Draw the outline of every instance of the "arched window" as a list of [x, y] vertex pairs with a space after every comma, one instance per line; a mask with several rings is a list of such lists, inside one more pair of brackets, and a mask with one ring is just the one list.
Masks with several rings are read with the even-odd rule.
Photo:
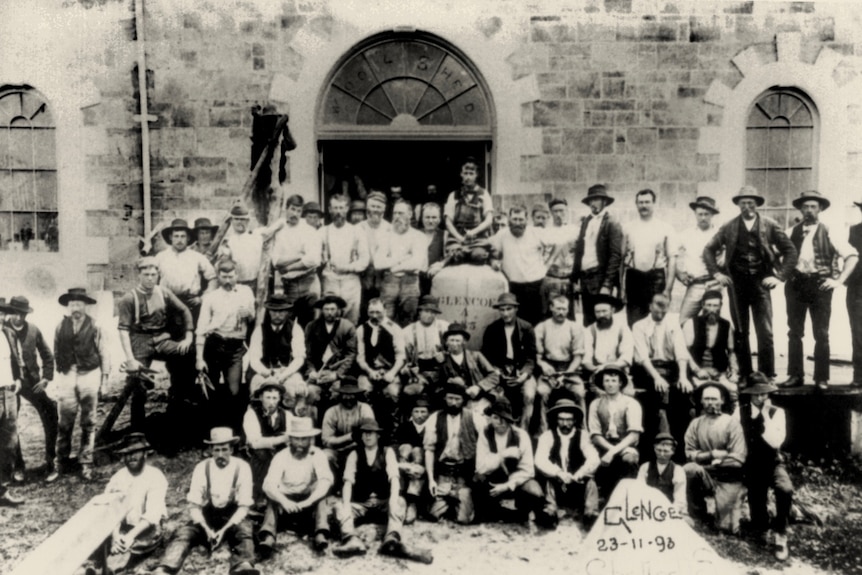
[[813, 102], [800, 90], [776, 87], [762, 94], [753, 105], [749, 113], [746, 132], [746, 183], [753, 185], [766, 197], [767, 201], [762, 211], [788, 227], [798, 215], [791, 202], [800, 192], [817, 188], [816, 165], [818, 134], [817, 112]]
[[55, 149], [55, 126], [50, 107], [42, 96], [29, 86], [0, 86], [0, 249], [13, 250], [58, 251], [57, 211], [57, 181]]
[[393, 187], [401, 187], [403, 197], [416, 204], [430, 199], [442, 203], [448, 193], [460, 184], [460, 162], [467, 156], [475, 157], [480, 167], [480, 184], [490, 189], [490, 153], [493, 137], [493, 104], [487, 87], [480, 74], [463, 54], [437, 37], [420, 32], [393, 32], [375, 36], [359, 44], [336, 65], [325, 85], [318, 109], [316, 124], [320, 159], [321, 193], [325, 202], [334, 192], [346, 192], [354, 199], [362, 198], [371, 188], [387, 192]]

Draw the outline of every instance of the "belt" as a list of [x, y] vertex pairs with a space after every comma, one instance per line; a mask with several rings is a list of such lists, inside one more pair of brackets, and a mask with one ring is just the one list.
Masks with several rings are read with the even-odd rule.
[[816, 272], [812, 273], [807, 273], [795, 271], [792, 278], [807, 279], [825, 279], [829, 276], [827, 275]]
[[692, 279], [690, 283], [693, 284], [702, 283], [706, 283], [713, 279], [710, 275], [705, 275]]
[[554, 275], [550, 273], [549, 273], [545, 276], [555, 279], [564, 280], [568, 280], [570, 279], [570, 275]]
[[207, 340], [211, 338], [227, 343], [244, 343], [244, 338], [229, 338], [215, 332], [212, 332], [207, 336]]

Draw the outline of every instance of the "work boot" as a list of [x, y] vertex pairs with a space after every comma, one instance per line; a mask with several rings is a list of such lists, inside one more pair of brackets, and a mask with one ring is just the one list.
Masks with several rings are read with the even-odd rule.
[[81, 470], [81, 479], [84, 481], [89, 482], [93, 480], [93, 468], [90, 466], [83, 466]]
[[379, 553], [385, 555], [396, 557], [402, 557], [406, 554], [406, 550], [398, 534], [393, 533], [386, 536], [386, 537], [379, 549]]
[[779, 387], [783, 388], [798, 387], [804, 385], [804, 378], [798, 375], [790, 375], [787, 379], [783, 381], [776, 384]]
[[322, 531], [318, 531], [315, 535], [313, 541], [313, 547], [316, 552], [320, 553], [324, 553], [329, 546], [329, 542], [328, 537], [326, 533]]
[[24, 482], [26, 478], [25, 473], [23, 470], [15, 470], [13, 474], [13, 481], [16, 483], [22, 483]]
[[351, 535], [340, 544], [333, 548], [333, 553], [338, 557], [344, 558], [359, 555], [363, 555], [366, 553], [367, 549], [363, 541], [354, 535]]
[[25, 502], [25, 499], [22, 497], [14, 495], [9, 491], [5, 490], [0, 496], [0, 506], [11, 507], [15, 507], [19, 506]]
[[268, 533], [264, 533], [261, 538], [258, 544], [258, 551], [262, 559], [268, 559], [272, 555], [275, 543], [275, 538], [272, 534]]
[[52, 464], [48, 466], [47, 473], [45, 480], [48, 484], [55, 482], [59, 477], [59, 471], [55, 465]]
[[260, 571], [253, 566], [250, 562], [245, 561], [239, 564], [234, 568], [230, 571], [230, 575], [259, 575]]
[[776, 548], [774, 554], [775, 558], [780, 561], [786, 561], [789, 557], [789, 551], [787, 538], [786, 534], [775, 533], [775, 542]]

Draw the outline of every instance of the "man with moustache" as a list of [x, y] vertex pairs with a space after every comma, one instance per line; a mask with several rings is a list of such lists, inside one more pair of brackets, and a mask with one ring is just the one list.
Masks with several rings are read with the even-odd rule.
[[[830, 352], [829, 331], [833, 291], [845, 284], [855, 268], [859, 258], [858, 253], [842, 238], [832, 233], [827, 225], [819, 221], [820, 213], [829, 207], [830, 201], [816, 191], [806, 191], [793, 201], [793, 206], [802, 213], [802, 221], [786, 231], [798, 254], [798, 261], [785, 286], [785, 294], [788, 328], [788, 380], [782, 383], [782, 387], [798, 386], [804, 384], [804, 353], [802, 341], [806, 314], [810, 314], [814, 341], [814, 380], [817, 388], [823, 391], [827, 390], [830, 376]], [[842, 260], [842, 270], [839, 275], [833, 271], [836, 260]]]
[[[772, 327], [772, 305], [770, 291], [788, 278], [796, 266], [798, 255], [794, 245], [774, 220], [757, 213], [757, 207], [762, 206], [766, 200], [753, 186], [743, 186], [732, 200], [740, 208], [740, 215], [723, 225], [704, 247], [703, 257], [708, 271], [722, 286], [727, 286], [730, 299], [731, 318], [735, 328], [735, 346], [738, 356], [741, 377], [747, 377], [752, 371], [751, 352], [749, 344], [749, 318], [752, 314], [758, 347], [758, 370], [771, 378], [775, 378], [774, 351]], [[716, 257], [724, 250], [725, 262], [723, 268], [719, 268]]]
[[449, 322], [439, 317], [441, 311], [438, 306], [438, 299], [432, 296], [422, 296], [418, 308], [418, 320], [402, 330], [405, 343], [406, 360], [403, 374], [410, 380], [403, 391], [410, 395], [418, 395], [424, 392], [426, 388], [436, 388], [440, 366], [443, 360], [444, 342], [444, 335], [450, 326]]
[[407, 504], [405, 523], [410, 524], [414, 522], [417, 516], [418, 503], [425, 494], [426, 481], [425, 476], [423, 443], [425, 430], [425, 425], [430, 414], [430, 403], [425, 395], [420, 395], [415, 398], [412, 403], [408, 420], [398, 427], [394, 436], [394, 444], [397, 451], [399, 469], [403, 477], [401, 485], [406, 485], [406, 489], [402, 488]]
[[209, 218], [197, 218], [194, 223], [194, 229], [196, 241], [188, 248], [204, 255], [207, 255], [211, 248], [214, 237], [218, 230], [219, 226], [213, 225]]
[[721, 287], [712, 278], [707, 269], [703, 257], [703, 248], [716, 232], [715, 227], [712, 222], [714, 216], [719, 213], [714, 199], [707, 196], [701, 196], [688, 205], [695, 213], [696, 225], [684, 231], [680, 236], [685, 242], [681, 243], [676, 270], [676, 277], [687, 289], [680, 305], [679, 322], [682, 326], [689, 320], [697, 316], [701, 308], [701, 301], [706, 291]]
[[537, 387], [537, 394], [541, 402], [540, 412], [544, 422], [546, 405], [553, 402], [567, 392], [575, 396], [580, 403], [585, 400], [585, 389], [583, 381], [577, 376], [584, 356], [584, 329], [580, 324], [568, 319], [569, 301], [565, 295], [558, 295], [552, 300], [550, 309], [552, 316], [538, 325], [535, 330], [537, 356], [536, 363], [541, 371]]
[[537, 228], [546, 228], [550, 214], [548, 207], [543, 204], [535, 204], [531, 211], [532, 225]]
[[54, 354], [56, 366], [55, 385], [59, 416], [55, 469], [60, 473], [67, 471], [72, 442], [73, 430], [76, 418], [80, 411], [81, 445], [77, 460], [81, 463], [81, 476], [86, 482], [93, 478], [93, 455], [98, 399], [101, 387], [106, 384], [110, 373], [110, 359], [106, 339], [101, 329], [86, 312], [86, 306], [97, 302], [87, 294], [85, 288], [72, 288], [59, 297], [59, 304], [68, 307], [69, 315], [65, 316], [56, 329], [54, 340]]
[[433, 389], [432, 396], [434, 405], [442, 407], [445, 403], [444, 398], [446, 383], [455, 383], [464, 387], [467, 398], [475, 402], [482, 400], [491, 400], [500, 396], [502, 392], [499, 387], [500, 378], [498, 372], [481, 352], [469, 350], [465, 347], [471, 336], [463, 324], [453, 323], [443, 334], [442, 338], [445, 346], [444, 358], [437, 381], [438, 385]]
[[584, 334], [584, 356], [582, 364], [583, 379], [586, 379], [607, 365], [615, 365], [626, 371], [633, 363], [634, 346], [632, 333], [626, 322], [615, 317], [615, 313], [620, 311], [624, 305], [622, 301], [610, 295], [599, 294], [593, 298], [595, 322], [587, 327]]
[[401, 388], [400, 374], [406, 360], [403, 330], [385, 315], [383, 301], [375, 298], [370, 301], [368, 307], [368, 321], [357, 329], [357, 358], [356, 363], [359, 369], [358, 383], [364, 393], [381, 394], [394, 401], [399, 397]]
[[386, 315], [403, 327], [414, 320], [420, 294], [419, 283], [419, 274], [426, 271], [428, 267], [428, 249], [427, 240], [423, 233], [411, 227], [410, 222], [412, 208], [406, 200], [399, 200], [394, 204], [391, 231], [383, 236], [378, 246], [375, 262], [375, 268], [384, 272], [379, 294], [386, 310]]
[[349, 201], [346, 195], [336, 194], [329, 200], [331, 223], [322, 228], [323, 250], [323, 266], [322, 276], [324, 293], [336, 293], [346, 302], [344, 317], [355, 325], [359, 322], [362, 290], [360, 274], [364, 273], [370, 263], [370, 255], [366, 234], [358, 227], [346, 222], [346, 215]]
[[441, 226], [441, 209], [438, 203], [426, 203], [421, 206], [420, 216], [421, 230], [428, 243], [428, 269], [420, 275], [420, 293], [426, 295], [430, 292], [432, 279], [442, 268], [445, 263], [445, 240], [446, 232]]
[[344, 378], [354, 365], [357, 351], [356, 331], [353, 323], [341, 317], [341, 312], [347, 304], [341, 297], [331, 293], [327, 293], [315, 303], [315, 307], [321, 310], [320, 316], [307, 325], [305, 331], [305, 339], [307, 351], [307, 365], [305, 375], [312, 404], [319, 399], [324, 399], [324, 405], [328, 404], [330, 397], [330, 388], [336, 382]]
[[549, 316], [552, 302], [557, 296], [565, 296], [569, 302], [569, 319], [574, 319], [574, 304], [571, 278], [574, 262], [577, 234], [577, 230], [567, 223], [568, 217], [568, 211], [567, 200], [560, 198], [550, 200], [549, 206], [552, 219], [552, 224], [547, 230], [545, 237], [551, 247], [547, 257], [548, 268], [545, 276], [542, 281], [542, 288], [543, 310]]
[[274, 455], [288, 443], [287, 430], [293, 417], [292, 413], [281, 406], [284, 395], [284, 386], [273, 381], [253, 381], [251, 393], [252, 399], [243, 417], [243, 430], [246, 440], [253, 481], [253, 496], [256, 508], [263, 507], [263, 497], [262, 484]]
[[274, 233], [275, 229], [263, 228], [249, 229], [250, 217], [249, 210], [243, 205], [235, 205], [230, 212], [230, 225], [224, 236], [218, 252], [221, 258], [234, 260], [237, 268], [237, 283], [249, 287], [256, 295], [258, 275], [260, 271], [263, 245], [268, 236]]
[[734, 398], [737, 388], [736, 380], [739, 368], [734, 346], [734, 337], [733, 328], [729, 321], [720, 316], [723, 297], [720, 291], [712, 290], [704, 293], [702, 300], [702, 312], [688, 321], [683, 326], [683, 335], [692, 360], [698, 367], [693, 373], [693, 383], [697, 387], [706, 381], [718, 381], [728, 389]]
[[154, 575], [170, 575], [178, 572], [192, 548], [202, 544], [212, 552], [227, 538], [231, 552], [229, 574], [234, 575], [259, 575], [259, 571], [254, 568], [254, 545], [252, 537], [252, 525], [247, 518], [248, 512], [253, 503], [253, 484], [251, 468], [247, 462], [232, 455], [233, 445], [240, 440], [229, 427], [215, 427], [210, 432], [210, 439], [204, 442], [210, 446], [210, 456], [195, 466], [186, 498], [189, 508], [190, 522], [179, 528], [167, 546]]
[[319, 279], [316, 272], [321, 263], [322, 253], [322, 242], [317, 230], [301, 219], [303, 203], [302, 196], [292, 195], [286, 199], [284, 224], [275, 235], [271, 255], [273, 264], [281, 277], [284, 293], [292, 304], [301, 298], [319, 297], [321, 292]]
[[[160, 285], [170, 290], [188, 307], [196, 324], [200, 313], [201, 299], [204, 291], [213, 291], [217, 286], [216, 274], [214, 268], [206, 256], [189, 248], [190, 243], [194, 242], [196, 235], [195, 230], [189, 227], [184, 219], [175, 219], [170, 226], [162, 230], [162, 237], [171, 246], [155, 255], [155, 262], [158, 268]], [[208, 283], [202, 286], [201, 277]]]
[[363, 302], [360, 317], [363, 317], [369, 300], [375, 297], [379, 296], [383, 281], [383, 271], [377, 268], [378, 250], [380, 242], [386, 243], [384, 239], [391, 230], [391, 224], [383, 218], [388, 202], [385, 193], [378, 191], [371, 191], [366, 200], [366, 207], [367, 219], [357, 225], [366, 235], [370, 258], [370, 264], [362, 276]]
[[623, 235], [621, 226], [606, 208], [614, 202], [614, 198], [608, 194], [605, 185], [597, 184], [590, 187], [586, 197], [581, 201], [590, 208], [590, 214], [582, 219], [576, 242], [571, 279], [574, 289], [580, 293], [585, 326], [590, 326], [595, 320], [594, 309], [596, 295], [611, 295], [615, 288], [619, 288]]
[[316, 230], [321, 227], [323, 213], [320, 206], [317, 202], [308, 202], [303, 205], [301, 216], [309, 226]]
[[[12, 478], [15, 450], [19, 442], [17, 422], [18, 401], [17, 396], [21, 386], [21, 363], [14, 337], [10, 334], [8, 328], [1, 328], [0, 333], [0, 506], [16, 507], [24, 503], [25, 499], [9, 491], [7, 485]], [[0, 298], [0, 326], [8, 310], [7, 305], [4, 298]]]
[[348, 376], [342, 379], [337, 389], [338, 395], [338, 403], [328, 408], [324, 414], [321, 427], [322, 431], [321, 439], [325, 454], [331, 465], [336, 471], [342, 469], [344, 460], [349, 452], [355, 445], [354, 432], [363, 419], [375, 419], [374, 412], [369, 404], [359, 399], [363, 392], [357, 384], [356, 379]]
[[314, 437], [320, 434], [320, 430], [315, 429], [310, 418], [301, 417], [292, 419], [288, 432], [288, 447], [280, 451], [273, 459], [264, 482], [263, 488], [269, 500], [263, 522], [258, 533], [258, 549], [264, 558], [271, 556], [276, 542], [276, 534], [281, 527], [288, 526], [298, 533], [313, 535], [313, 547], [318, 552], [322, 552], [328, 547], [330, 534], [328, 522], [329, 508], [326, 498], [333, 486], [334, 477], [323, 451], [312, 444]]

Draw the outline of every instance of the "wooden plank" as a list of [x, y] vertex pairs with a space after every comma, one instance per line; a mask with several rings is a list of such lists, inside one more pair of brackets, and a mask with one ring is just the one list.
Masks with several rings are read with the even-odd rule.
[[91, 499], [64, 524], [26, 557], [9, 575], [68, 575], [74, 573], [103, 542], [126, 515], [125, 495], [120, 493], [100, 494]]

